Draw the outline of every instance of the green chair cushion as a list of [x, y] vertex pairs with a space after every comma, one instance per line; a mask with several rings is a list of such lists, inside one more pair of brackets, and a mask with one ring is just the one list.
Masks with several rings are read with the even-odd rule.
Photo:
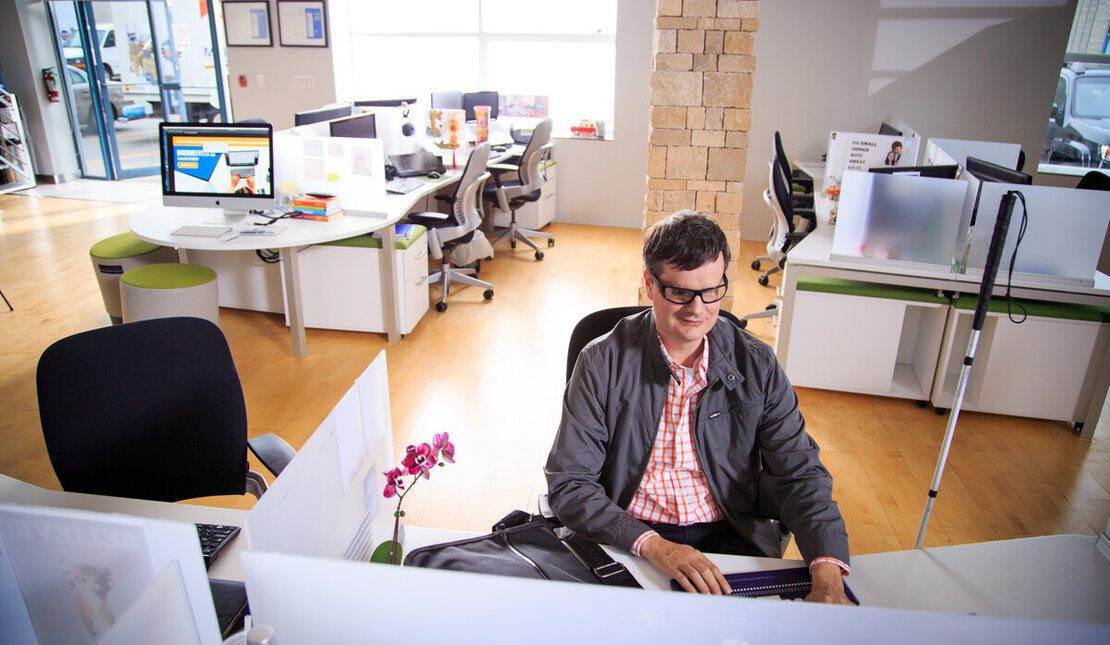
[[[382, 243], [381, 239], [372, 237], [372, 233], [351, 237], [329, 242], [322, 243], [321, 245], [362, 248], [373, 248], [378, 249], [382, 248]], [[407, 249], [426, 232], [426, 227], [419, 225], [414, 225], [413, 234], [406, 238], [397, 238], [395, 244], [396, 249], [403, 250]]]
[[122, 283], [138, 288], [155, 289], [173, 289], [194, 287], [216, 280], [217, 274], [213, 269], [200, 265], [172, 263], [164, 263], [140, 266], [129, 270], [122, 274], [120, 279]]
[[[1028, 300], [1015, 300], [1022, 305], [1029, 316], [1098, 322], [1110, 322], [1110, 308], [1078, 304]], [[974, 310], [978, 300], [977, 295], [962, 295], [953, 302], [957, 308], [963, 310]], [[992, 297], [988, 310], [993, 313], [1006, 313], [1008, 309], [1006, 299], [1001, 297]], [[1020, 310], [1016, 310], [1014, 314], [1020, 314]]]
[[947, 304], [947, 298], [941, 296], [934, 290], [885, 284], [825, 277], [803, 275], [798, 278], [797, 285], [797, 290], [847, 295], [901, 300], [937, 304]]
[[92, 246], [90, 250], [91, 256], [102, 259], [119, 259], [135, 257], [155, 251], [162, 247], [158, 245], [141, 240], [129, 232], [126, 232], [103, 239]]

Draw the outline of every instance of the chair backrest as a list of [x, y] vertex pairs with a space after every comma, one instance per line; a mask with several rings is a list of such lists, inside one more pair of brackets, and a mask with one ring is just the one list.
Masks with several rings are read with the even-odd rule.
[[789, 243], [788, 233], [790, 232], [790, 224], [779, 205], [778, 200], [774, 197], [770, 188], [764, 190], [763, 194], [763, 198], [765, 202], [771, 210], [774, 221], [774, 224], [768, 240], [767, 247], [768, 253], [774, 258], [777, 253], [785, 253], [788, 247]]
[[38, 360], [37, 379], [40, 418], [49, 458], [63, 489], [68, 491], [164, 501], [172, 501], [203, 496], [245, 493], [247, 477], [247, 417], [241, 385], [225, 336], [216, 325], [202, 318], [156, 319], [101, 328], [67, 337], [49, 346]]
[[[622, 306], [595, 311], [585, 316], [577, 323], [572, 331], [568, 347], [566, 370], [566, 379], [569, 383], [579, 354], [588, 343], [613, 329], [620, 320], [628, 316], [644, 311], [650, 306]], [[726, 319], [739, 328], [740, 320], [728, 310], [720, 309], [720, 318]]]
[[790, 163], [783, 146], [780, 133], [776, 130], [774, 133], [774, 155], [779, 166], [783, 174], [788, 180], [787, 184], [788, 190], [792, 192], [793, 188], [789, 180], [792, 176], [792, 172]]
[[1103, 171], [1099, 170], [1092, 170], [1085, 174], [1082, 179], [1078, 182], [1076, 188], [1082, 189], [1099, 190], [1110, 190], [1110, 175]]
[[451, 202], [452, 216], [457, 225], [436, 228], [436, 233], [441, 243], [460, 238], [481, 226], [480, 198], [482, 188], [489, 175], [486, 170], [490, 149], [489, 142], [477, 145], [471, 153], [463, 172], [455, 187]]
[[519, 167], [519, 176], [521, 187], [519, 194], [531, 192], [541, 187], [545, 182], [545, 176], [540, 167], [550, 147], [550, 140], [553, 124], [552, 119], [545, 119], [536, 125], [530, 140], [521, 156], [521, 161]]

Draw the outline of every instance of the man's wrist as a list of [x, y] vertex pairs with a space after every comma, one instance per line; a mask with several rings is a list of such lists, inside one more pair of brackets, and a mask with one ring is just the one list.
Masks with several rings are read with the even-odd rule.
[[658, 534], [653, 530], [649, 530], [641, 534], [633, 544], [630, 552], [635, 556], [641, 556], [642, 552], [641, 551], [644, 545], [650, 538], [658, 536]]
[[[850, 567], [845, 563], [835, 558], [829, 557], [818, 557], [811, 561], [808, 566], [812, 575], [815, 571], [815, 565], [819, 565], [823, 564], [834, 565], [838, 567], [842, 576], [846, 576], [850, 574]], [[819, 570], [821, 567], [817, 567]]]

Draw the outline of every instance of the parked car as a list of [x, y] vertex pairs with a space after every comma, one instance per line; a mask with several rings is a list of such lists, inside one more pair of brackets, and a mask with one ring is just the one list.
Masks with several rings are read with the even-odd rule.
[[[81, 132], [90, 132], [96, 128], [96, 123], [88, 77], [86, 71], [72, 66], [67, 66], [68, 81], [73, 95], [75, 112]], [[126, 100], [121, 83], [108, 83], [108, 93], [113, 121], [120, 118]]]
[[1077, 63], [1068, 63], [1061, 71], [1046, 134], [1046, 140], [1042, 160], [1048, 163], [1074, 165], [1089, 167], [1110, 167], [1110, 67], [1101, 67]]

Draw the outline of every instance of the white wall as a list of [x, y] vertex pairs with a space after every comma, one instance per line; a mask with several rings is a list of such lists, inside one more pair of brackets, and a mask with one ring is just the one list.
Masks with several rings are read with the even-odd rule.
[[[1035, 170], [1075, 8], [1075, 0], [768, 0], [760, 3], [760, 28], [755, 41], [757, 64], [754, 81], [751, 151], [746, 175], [741, 230], [744, 238], [762, 239], [772, 220], [760, 196], [767, 185], [766, 161], [770, 157], [773, 131], [780, 130], [789, 157], [815, 159], [825, 152], [829, 130], [877, 131], [882, 119], [898, 115], [926, 139], [930, 136], [1020, 143], [1027, 155], [1025, 171]], [[1034, 176], [1035, 183], [1052, 184], [1053, 178]]]
[[615, 135], [613, 141], [555, 140], [555, 157], [559, 164], [557, 221], [564, 222], [634, 228], [641, 228], [646, 187], [649, 122], [649, 79], [654, 28], [655, 2], [648, 0], [620, 0], [618, 4], [615, 93]]
[[64, 102], [49, 103], [41, 77], [41, 69], [49, 67], [60, 73], [54, 52], [45, 8], [43, 4], [15, 0], [8, 2], [0, 2], [0, 61], [8, 90], [17, 96], [25, 121], [26, 135], [30, 141], [36, 175], [60, 178], [76, 176], [79, 171], [73, 138]]

